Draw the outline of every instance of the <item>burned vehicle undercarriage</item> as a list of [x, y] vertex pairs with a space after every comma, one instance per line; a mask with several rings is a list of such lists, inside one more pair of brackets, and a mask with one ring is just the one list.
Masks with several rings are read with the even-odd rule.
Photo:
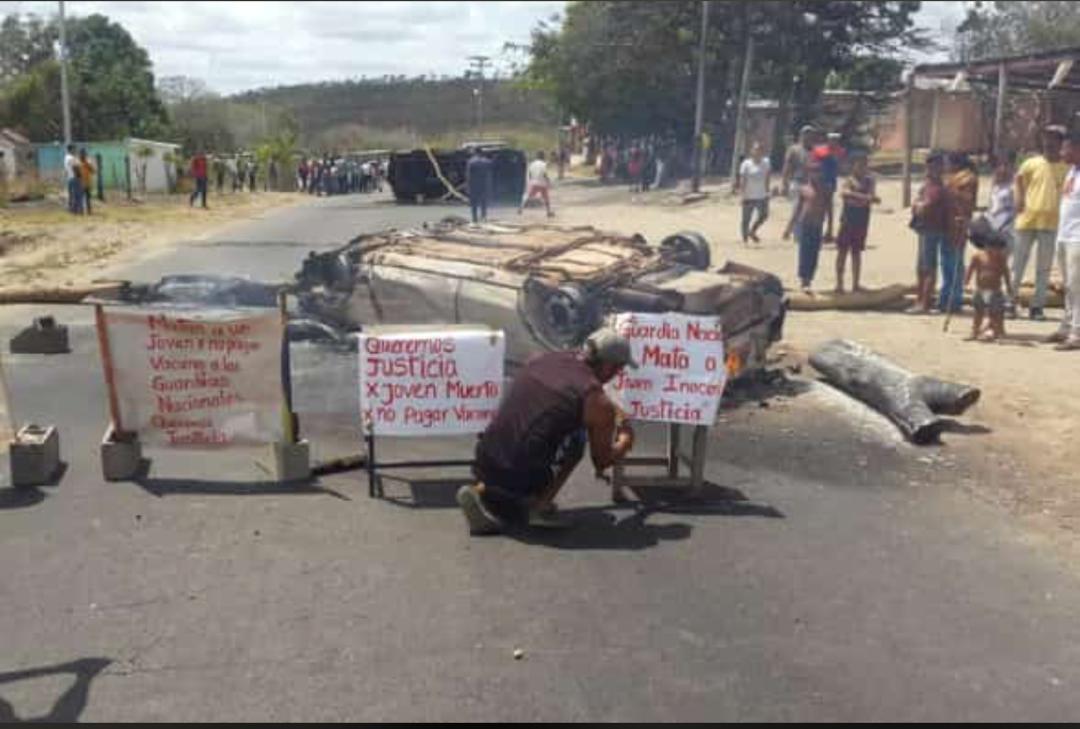
[[500, 224], [472, 225], [461, 219], [451, 218], [421, 230], [384, 232], [361, 235], [340, 249], [308, 255], [294, 285], [301, 316], [349, 331], [367, 324], [481, 323], [506, 331], [508, 362], [518, 365], [536, 352], [579, 346], [610, 314], [622, 312], [674, 312], [721, 315], [730, 360], [739, 372], [757, 370], [764, 366], [767, 347], [781, 337], [786, 305], [781, 282], [773, 275], [733, 262], [711, 268], [709, 244], [698, 234], [686, 232], [669, 236], [654, 248], [639, 235], [628, 237], [588, 227]]

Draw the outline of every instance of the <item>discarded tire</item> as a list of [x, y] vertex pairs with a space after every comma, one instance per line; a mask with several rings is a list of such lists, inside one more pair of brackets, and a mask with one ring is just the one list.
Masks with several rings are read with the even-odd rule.
[[684, 231], [669, 236], [662, 240], [659, 247], [662, 254], [668, 254], [677, 262], [687, 265], [699, 270], [705, 270], [709, 268], [711, 261], [710, 247], [708, 241], [699, 233], [691, 231]]
[[975, 387], [940, 380], [932, 377], [915, 375], [867, 348], [847, 340], [831, 340], [811, 355], [810, 364], [825, 377], [828, 382], [879, 411], [896, 424], [908, 439], [917, 444], [936, 443], [948, 421], [940, 415], [960, 415], [978, 401], [981, 392]]

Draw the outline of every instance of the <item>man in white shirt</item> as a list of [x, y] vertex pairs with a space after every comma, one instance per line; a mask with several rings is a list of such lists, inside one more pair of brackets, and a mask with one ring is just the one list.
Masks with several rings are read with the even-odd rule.
[[525, 204], [534, 197], [539, 197], [543, 199], [548, 217], [554, 217], [551, 209], [549, 192], [550, 184], [550, 179], [548, 175], [544, 151], [538, 151], [535, 160], [527, 167], [527, 189], [519, 207], [519, 215], [523, 212]]
[[1056, 254], [1065, 284], [1065, 313], [1058, 331], [1049, 340], [1059, 344], [1054, 348], [1060, 351], [1080, 350], [1080, 132], [1074, 132], [1062, 144], [1062, 157], [1069, 167], [1063, 187], [1058, 222]]
[[81, 214], [83, 193], [80, 175], [80, 163], [75, 154], [75, 145], [68, 145], [64, 159], [64, 167], [68, 197], [68, 210], [73, 214]]
[[[741, 229], [742, 241], [745, 245], [750, 240], [759, 244], [756, 232], [768, 217], [768, 195], [771, 170], [770, 160], [763, 156], [763, 149], [760, 142], [753, 142], [750, 156], [743, 160], [738, 169], [738, 175], [732, 192], [742, 189], [742, 218]], [[750, 222], [755, 210], [757, 214], [757, 220], [751, 226]]]

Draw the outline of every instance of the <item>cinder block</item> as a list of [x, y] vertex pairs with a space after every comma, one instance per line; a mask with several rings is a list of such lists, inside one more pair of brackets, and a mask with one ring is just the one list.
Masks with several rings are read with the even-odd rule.
[[9, 453], [12, 484], [17, 488], [49, 484], [60, 470], [60, 452], [58, 432], [54, 426], [41, 427], [33, 424], [29, 424], [20, 429], [10, 444]]
[[70, 352], [68, 333], [68, 328], [63, 325], [58, 325], [52, 316], [35, 318], [33, 324], [12, 337], [9, 342], [10, 352], [17, 354], [57, 354]]
[[306, 440], [301, 440], [296, 443], [275, 443], [267, 446], [263, 456], [257, 460], [258, 465], [272, 476], [275, 481], [285, 482], [306, 481], [311, 479], [312, 474], [310, 460], [310, 443]]
[[125, 481], [132, 480], [139, 470], [142, 460], [142, 454], [141, 445], [135, 433], [119, 433], [110, 425], [102, 439], [100, 451], [103, 477], [107, 481]]

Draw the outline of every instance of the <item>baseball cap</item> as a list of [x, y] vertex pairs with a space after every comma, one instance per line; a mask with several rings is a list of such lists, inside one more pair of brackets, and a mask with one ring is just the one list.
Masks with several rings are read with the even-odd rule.
[[812, 125], [808, 124], [803, 126], [800, 130], [800, 134], [812, 133], [817, 131], [816, 127]]
[[585, 350], [590, 359], [594, 361], [638, 369], [638, 364], [633, 358], [629, 341], [613, 329], [609, 328], [603, 328], [594, 332], [586, 339]]

